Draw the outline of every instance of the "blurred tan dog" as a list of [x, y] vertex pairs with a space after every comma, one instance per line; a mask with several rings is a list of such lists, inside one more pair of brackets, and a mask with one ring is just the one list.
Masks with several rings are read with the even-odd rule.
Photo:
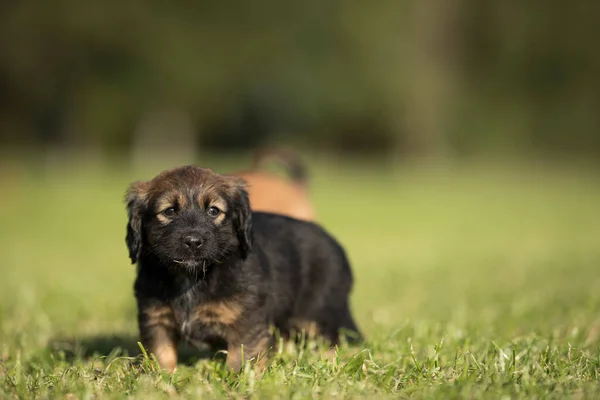
[[[307, 194], [307, 167], [295, 152], [284, 149], [269, 149], [259, 150], [255, 156], [252, 169], [238, 172], [234, 174], [244, 179], [248, 184], [248, 191], [252, 210], [281, 214], [301, 220], [314, 221], [315, 213]], [[289, 179], [284, 178], [266, 170], [266, 166], [273, 161], [286, 169]]]

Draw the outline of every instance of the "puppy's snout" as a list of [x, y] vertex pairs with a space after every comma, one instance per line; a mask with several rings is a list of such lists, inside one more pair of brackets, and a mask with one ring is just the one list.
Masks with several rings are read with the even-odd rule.
[[183, 241], [185, 246], [190, 249], [197, 249], [201, 247], [203, 243], [203, 241], [200, 236], [196, 235], [186, 235], [188, 236], [184, 236]]

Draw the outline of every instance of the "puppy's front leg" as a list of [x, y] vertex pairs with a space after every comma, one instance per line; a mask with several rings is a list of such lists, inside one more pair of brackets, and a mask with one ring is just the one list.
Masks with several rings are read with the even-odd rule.
[[262, 370], [266, 367], [267, 357], [267, 353], [273, 343], [273, 337], [268, 328], [257, 330], [253, 330], [234, 340], [229, 341], [228, 346], [227, 365], [231, 370], [238, 371], [241, 369], [243, 363], [253, 359], [258, 369]]
[[177, 344], [179, 339], [177, 327], [172, 308], [164, 305], [138, 303], [138, 318], [141, 341], [145, 348], [156, 357], [161, 368], [165, 369], [170, 372], [175, 370], [177, 363]]

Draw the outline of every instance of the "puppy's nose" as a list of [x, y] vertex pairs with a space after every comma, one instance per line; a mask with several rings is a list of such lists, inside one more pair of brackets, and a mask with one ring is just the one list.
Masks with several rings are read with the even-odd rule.
[[188, 235], [183, 238], [184, 245], [189, 248], [192, 249], [196, 249], [201, 247], [203, 242], [201, 238], [199, 236], [193, 235]]

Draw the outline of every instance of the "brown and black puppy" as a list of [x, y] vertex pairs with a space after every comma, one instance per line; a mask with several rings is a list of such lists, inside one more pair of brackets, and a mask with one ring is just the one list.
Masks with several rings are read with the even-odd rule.
[[351, 338], [359, 339], [360, 335], [349, 309], [349, 296], [353, 280], [349, 263], [341, 246], [318, 225], [275, 214], [251, 212], [244, 181], [239, 177], [219, 175], [208, 169], [192, 166], [187, 166], [166, 171], [151, 180], [132, 184], [126, 197], [129, 218], [126, 240], [132, 262], [138, 264], [135, 286], [141, 340], [145, 347], [156, 356], [162, 367], [171, 370], [177, 366], [176, 346], [180, 338], [193, 343], [223, 341], [227, 349], [227, 366], [237, 371], [245, 360], [261, 358], [273, 344], [273, 326], [285, 337], [303, 329], [313, 330], [334, 344], [338, 343], [341, 332], [348, 331]]

